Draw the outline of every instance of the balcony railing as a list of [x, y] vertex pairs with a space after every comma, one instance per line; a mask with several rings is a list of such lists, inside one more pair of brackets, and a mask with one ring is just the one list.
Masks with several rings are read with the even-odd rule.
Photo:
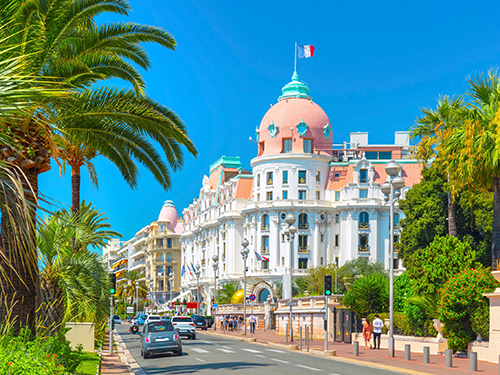
[[132, 267], [134, 267], [138, 265], [144, 264], [146, 263], [145, 260], [140, 260], [142, 261], [137, 261], [132, 264]]
[[303, 230], [308, 229], [308, 223], [300, 223], [299, 222], [298, 229], [302, 229]]
[[300, 246], [298, 250], [298, 252], [302, 254], [304, 253], [308, 253], [309, 251], [309, 247], [307, 246]]
[[269, 224], [264, 224], [261, 226], [261, 230], [265, 231], [269, 231]]
[[261, 253], [265, 255], [269, 254], [269, 247], [261, 247]]
[[358, 250], [359, 253], [369, 253], [370, 249], [369, 245], [359, 245]]
[[368, 222], [359, 222], [358, 228], [361, 229], [370, 229], [370, 223]]

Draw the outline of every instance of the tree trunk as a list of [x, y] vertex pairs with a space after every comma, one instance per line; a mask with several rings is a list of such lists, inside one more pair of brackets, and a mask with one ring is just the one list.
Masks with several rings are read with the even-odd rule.
[[456, 237], [457, 235], [456, 211], [456, 203], [454, 203], [452, 199], [451, 192], [448, 192], [448, 216], [449, 236], [453, 236]]
[[42, 303], [40, 307], [41, 313], [40, 315], [42, 320], [40, 323], [44, 326], [48, 328], [50, 333], [59, 332], [62, 326], [65, 311], [63, 291], [57, 282], [57, 280], [51, 279], [42, 279], [40, 285], [40, 290]]
[[494, 177], [494, 202], [493, 217], [492, 240], [492, 270], [500, 270], [498, 266], [498, 262], [500, 261], [500, 177]]
[[[6, 214], [2, 213], [0, 225], [0, 245], [8, 258], [8, 260], [0, 256], [0, 269], [4, 271], [0, 275], [2, 300], [0, 304], [0, 321], [10, 321], [16, 333], [23, 326], [27, 326], [35, 333], [36, 294], [38, 279], [38, 266], [36, 244], [36, 208], [38, 193], [38, 178], [39, 170], [35, 168], [24, 170], [27, 180], [22, 181], [26, 199], [34, 205], [30, 210], [29, 215], [31, 219], [27, 226], [27, 233], [19, 233], [20, 228], [15, 222], [11, 222]], [[19, 238], [24, 234], [24, 240]]]
[[79, 211], [80, 207], [80, 196], [81, 174], [81, 167], [78, 165], [74, 165], [76, 166], [72, 166], [71, 180], [72, 190], [72, 213], [75, 214]]

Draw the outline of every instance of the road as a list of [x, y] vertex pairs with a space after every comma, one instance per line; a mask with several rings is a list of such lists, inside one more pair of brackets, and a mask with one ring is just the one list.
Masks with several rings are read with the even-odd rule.
[[183, 339], [183, 354], [180, 358], [172, 354], [155, 355], [148, 359], [143, 359], [140, 354], [140, 336], [128, 332], [128, 325], [117, 325], [116, 327], [132, 356], [148, 375], [168, 374], [209, 374], [214, 375], [212, 371], [217, 371], [217, 375], [232, 374], [277, 374], [290, 375], [307, 373], [311, 374], [354, 375], [372, 375], [395, 374], [386, 370], [381, 370], [294, 352], [280, 350], [202, 333], [198, 331], [196, 340]]

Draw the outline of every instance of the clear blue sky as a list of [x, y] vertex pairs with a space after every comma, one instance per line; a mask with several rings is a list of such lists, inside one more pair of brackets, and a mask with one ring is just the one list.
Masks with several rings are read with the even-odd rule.
[[[130, 21], [162, 27], [173, 34], [178, 44], [177, 51], [172, 51], [147, 44], [153, 66], [145, 75], [148, 95], [175, 111], [185, 122], [199, 153], [198, 159], [186, 154], [184, 169], [173, 176], [173, 189], [166, 193], [146, 170], [142, 170], [138, 189], [132, 190], [124, 183], [116, 168], [103, 158], [96, 161], [100, 185], [96, 192], [86, 174], [82, 174], [82, 197], [95, 203], [98, 208], [106, 213], [114, 228], [128, 240], [138, 230], [156, 219], [164, 201], [171, 198], [180, 212], [198, 195], [203, 175], [208, 173], [208, 166], [221, 156], [240, 156], [244, 166], [249, 169], [251, 158], [256, 157], [256, 145], [247, 139], [252, 136], [271, 103], [275, 103], [284, 85], [289, 82], [293, 73], [294, 43], [315, 45], [315, 57], [298, 61], [299, 77], [309, 84], [311, 97], [326, 111], [332, 125], [334, 143], [347, 141], [351, 131], [370, 131], [369, 143], [388, 143], [394, 141], [394, 131], [407, 130], [413, 125], [421, 107], [435, 106], [439, 94], [461, 94], [467, 90], [466, 77], [476, 72], [483, 72], [500, 64], [500, 27], [495, 16], [500, 12], [499, 1], [338, 2], [328, 1], [259, 1], [253, 2], [204, 0], [188, 1], [131, 0], [133, 11], [129, 17], [103, 16], [102, 21]], [[53, 170], [40, 176], [40, 186], [42, 193], [64, 204], [71, 204], [71, 189], [69, 172], [61, 178], [57, 165], [53, 162]]]

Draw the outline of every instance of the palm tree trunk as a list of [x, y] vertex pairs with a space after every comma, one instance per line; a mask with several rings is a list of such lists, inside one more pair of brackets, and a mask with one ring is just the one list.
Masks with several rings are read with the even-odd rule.
[[456, 237], [457, 235], [456, 211], [456, 203], [454, 203], [451, 196], [451, 192], [448, 192], [448, 218], [449, 236], [453, 236]]
[[72, 190], [72, 213], [75, 214], [79, 211], [80, 207], [80, 198], [81, 176], [81, 167], [78, 165], [74, 165], [76, 166], [72, 166], [71, 180]]
[[48, 327], [50, 332], [53, 333], [60, 331], [63, 322], [65, 310], [63, 290], [62, 290], [55, 279], [51, 279], [49, 280], [42, 280], [40, 284], [41, 298], [42, 302], [41, 307], [41, 318], [44, 320], [40, 323], [44, 326]]
[[22, 183], [26, 198], [33, 205], [30, 209], [29, 215], [31, 219], [27, 226], [27, 233], [20, 237], [18, 226], [10, 221], [8, 215], [2, 213], [0, 224], [0, 244], [8, 259], [0, 258], [0, 268], [3, 272], [0, 277], [2, 300], [0, 304], [0, 321], [10, 320], [16, 333], [23, 326], [28, 326], [34, 335], [35, 330], [36, 294], [38, 279], [38, 268], [36, 244], [36, 232], [35, 228], [36, 216], [36, 208], [38, 193], [38, 169], [32, 168], [23, 171], [28, 179], [22, 181]]
[[494, 202], [493, 217], [492, 240], [492, 270], [500, 270], [497, 266], [500, 259], [500, 177], [494, 177]]

